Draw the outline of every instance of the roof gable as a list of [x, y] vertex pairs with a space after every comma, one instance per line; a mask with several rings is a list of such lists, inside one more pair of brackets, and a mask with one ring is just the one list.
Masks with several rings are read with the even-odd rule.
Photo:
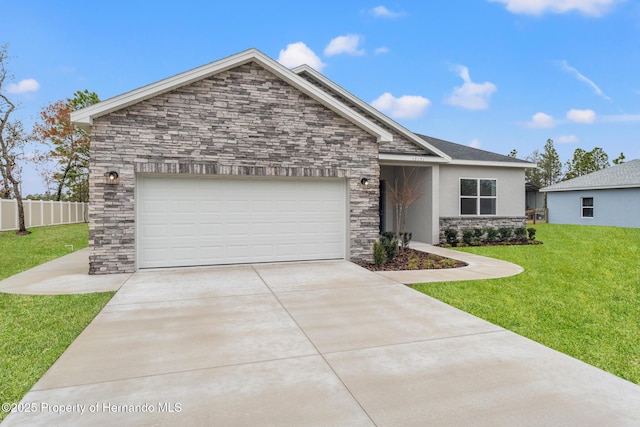
[[127, 107], [150, 98], [250, 62], [255, 62], [285, 81], [298, 89], [377, 138], [378, 142], [389, 142], [394, 139], [390, 133], [375, 123], [359, 114], [307, 81], [256, 49], [250, 49], [162, 80], [114, 97], [72, 113], [71, 120], [77, 125], [87, 130], [91, 128], [93, 119]]
[[631, 188], [640, 187], [640, 159], [636, 159], [625, 163], [620, 164], [562, 182], [546, 187], [540, 190], [544, 192], [586, 190], [616, 188]]
[[422, 150], [425, 154], [438, 156], [449, 161], [450, 157], [439, 149], [431, 145], [412, 132], [390, 118], [340, 86], [309, 66], [307, 65], [302, 65], [291, 70], [295, 73], [301, 75], [307, 75], [321, 83], [327, 89], [342, 98], [348, 101], [356, 111], [366, 116], [371, 116], [377, 123], [398, 133], [417, 148]]

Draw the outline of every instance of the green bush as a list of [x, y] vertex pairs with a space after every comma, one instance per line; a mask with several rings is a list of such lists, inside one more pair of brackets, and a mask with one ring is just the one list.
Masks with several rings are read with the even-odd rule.
[[484, 234], [484, 230], [481, 228], [474, 228], [473, 231], [473, 235], [472, 244], [476, 246], [481, 244], [482, 238]]
[[466, 245], [471, 245], [474, 237], [474, 233], [473, 230], [469, 229], [467, 229], [463, 231], [462, 240]]
[[373, 245], [373, 252], [374, 264], [379, 267], [383, 265], [387, 262], [387, 255], [384, 244], [382, 242], [376, 241]]
[[380, 241], [383, 246], [386, 253], [386, 260], [390, 261], [394, 260], [397, 255], [398, 251], [398, 241], [394, 232], [383, 232], [380, 237]]
[[453, 247], [457, 246], [458, 242], [458, 231], [452, 228], [448, 228], [444, 230], [445, 239], [446, 243], [452, 246]]
[[490, 243], [492, 243], [496, 241], [498, 237], [498, 230], [494, 228], [490, 227], [489, 227], [485, 229], [486, 235], [486, 241]]
[[406, 233], [399, 233], [401, 245], [403, 249], [407, 249], [412, 238], [412, 233], [408, 232], [404, 232]]
[[507, 228], [503, 227], [498, 229], [498, 231], [499, 241], [504, 242], [508, 242], [511, 238], [513, 231], [511, 228]]
[[528, 238], [531, 241], [535, 240], [536, 230], [537, 229], [530, 227], [532, 228], [527, 228]]
[[524, 227], [517, 227], [519, 228], [515, 228], [514, 232], [516, 240], [521, 241], [525, 241], [526, 239], [526, 228]]

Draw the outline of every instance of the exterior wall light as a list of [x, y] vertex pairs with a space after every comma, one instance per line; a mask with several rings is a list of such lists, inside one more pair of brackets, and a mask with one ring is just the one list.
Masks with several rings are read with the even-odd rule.
[[110, 171], [106, 173], [107, 183], [108, 184], [114, 185], [118, 183], [118, 181], [119, 175], [117, 171]]
[[369, 185], [369, 181], [368, 178], [364, 177], [360, 180], [361, 185], [365, 187], [366, 187]]

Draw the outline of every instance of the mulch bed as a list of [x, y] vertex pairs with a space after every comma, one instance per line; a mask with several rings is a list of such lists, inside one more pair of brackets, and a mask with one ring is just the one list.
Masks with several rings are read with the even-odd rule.
[[[544, 243], [537, 240], [511, 240], [507, 242], [494, 241], [496, 242], [481, 242], [475, 245], [469, 245], [462, 243], [458, 243], [457, 247], [464, 247], [487, 246], [508, 246], [531, 245], [540, 245]], [[439, 244], [437, 246], [446, 248], [450, 248], [453, 246], [446, 244]]]
[[371, 263], [359, 263], [359, 265], [371, 271], [389, 271], [410, 270], [433, 269], [456, 268], [467, 266], [467, 264], [461, 261], [451, 259], [428, 253], [417, 251], [413, 249], [406, 249], [398, 253], [394, 260], [379, 267]]

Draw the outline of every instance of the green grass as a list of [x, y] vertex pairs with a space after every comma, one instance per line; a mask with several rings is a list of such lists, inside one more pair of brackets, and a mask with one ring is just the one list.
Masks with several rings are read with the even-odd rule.
[[[112, 297], [114, 292], [79, 295], [41, 296], [0, 294], [0, 403], [18, 402], [58, 358]], [[73, 244], [75, 250], [86, 247], [88, 243], [88, 228], [86, 224], [74, 224], [57, 226], [33, 228], [29, 236], [16, 236], [14, 231], [0, 233], [0, 280], [40, 264], [70, 253], [71, 249], [65, 245]], [[0, 422], [8, 415], [0, 410]]]
[[640, 229], [541, 224], [535, 226], [537, 233], [536, 238], [545, 244], [536, 246], [506, 246], [463, 248], [459, 250], [513, 262], [526, 268], [522, 274], [509, 278], [486, 280], [415, 285], [415, 289], [498, 325], [640, 385]]

